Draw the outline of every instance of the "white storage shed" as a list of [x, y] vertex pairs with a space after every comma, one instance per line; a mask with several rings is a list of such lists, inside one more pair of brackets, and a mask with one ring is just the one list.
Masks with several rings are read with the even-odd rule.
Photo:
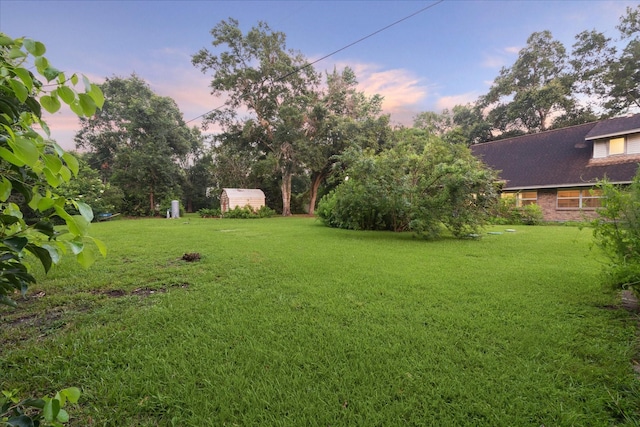
[[262, 190], [258, 189], [248, 189], [224, 188], [220, 197], [221, 209], [223, 213], [238, 207], [242, 208], [249, 205], [254, 211], [256, 211], [265, 205], [265, 196]]

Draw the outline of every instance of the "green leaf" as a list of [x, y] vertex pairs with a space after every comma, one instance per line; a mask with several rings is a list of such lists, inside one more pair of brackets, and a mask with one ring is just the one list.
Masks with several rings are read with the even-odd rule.
[[36, 57], [44, 55], [46, 53], [46, 49], [43, 43], [28, 38], [24, 40], [24, 46], [26, 50], [34, 56]]
[[64, 209], [64, 200], [61, 201], [62, 205], [58, 204], [54, 204], [54, 208], [56, 212], [56, 214], [66, 222], [71, 221], [73, 221], [73, 217], [67, 212]]
[[53, 114], [59, 110], [61, 106], [60, 101], [56, 98], [58, 97], [47, 95], [45, 95], [40, 98], [40, 102], [41, 104], [48, 112]]
[[62, 422], [60, 423], [65, 423], [69, 421], [69, 415], [66, 410], [62, 409], [60, 409], [60, 411], [57, 417], [57, 421]]
[[71, 82], [74, 86], [78, 84], [78, 78], [77, 74], [73, 74], [70, 79]]
[[41, 247], [48, 251], [51, 258], [53, 264], [57, 264], [59, 263], [61, 258], [61, 254], [58, 248], [55, 246], [47, 244], [45, 244]]
[[20, 79], [27, 89], [30, 91], [33, 89], [33, 80], [30, 72], [27, 70], [23, 68], [15, 68], [13, 71]]
[[14, 236], [3, 240], [2, 243], [8, 247], [12, 250], [16, 252], [21, 252], [25, 247], [28, 243], [28, 239], [25, 237], [22, 237]]
[[10, 141], [10, 145], [13, 150], [14, 154], [28, 166], [33, 167], [39, 159], [40, 153], [35, 143], [31, 140], [26, 138], [18, 137], [11, 143]]
[[74, 404], [78, 402], [81, 395], [81, 392], [79, 388], [75, 387], [68, 387], [70, 388], [63, 389], [60, 393], [66, 396], [69, 401], [70, 402]]
[[10, 418], [8, 419], [7, 424], [8, 426], [21, 427], [34, 427], [34, 425], [33, 421], [29, 416], [23, 415], [18, 415], [20, 416]]
[[65, 182], [69, 182], [71, 180], [72, 176], [72, 175], [69, 169], [65, 166], [63, 166], [58, 173], [63, 181]]
[[61, 86], [56, 89], [57, 95], [67, 104], [71, 104], [76, 98], [75, 92], [70, 88], [66, 86]]
[[29, 94], [29, 92], [25, 85], [20, 81], [18, 80], [12, 79], [8, 81], [11, 88], [20, 102], [25, 102]]
[[69, 105], [71, 110], [77, 115], [80, 116], [84, 116], [84, 113], [82, 108], [80, 105], [79, 101], [76, 100]]
[[91, 251], [83, 250], [82, 252], [78, 254], [76, 258], [78, 263], [85, 268], [89, 267], [95, 262], [95, 258]]
[[60, 176], [51, 172], [47, 167], [43, 171], [46, 180], [48, 184], [55, 188], [59, 186], [62, 182], [62, 180]]
[[89, 117], [94, 115], [97, 109], [96, 104], [92, 97], [87, 94], [78, 94], [79, 99], [79, 103], [82, 109], [83, 115]]
[[67, 167], [70, 169], [74, 176], [77, 176], [79, 171], [79, 164], [77, 159], [71, 154], [66, 152], [62, 155], [62, 159], [66, 162]]
[[42, 157], [44, 158], [45, 166], [50, 169], [52, 173], [59, 173], [60, 170], [63, 165], [62, 160], [56, 155], [50, 154], [46, 154]]
[[106, 245], [100, 240], [92, 237], [91, 238], [96, 245], [99, 251], [103, 257], [106, 257], [107, 255], [107, 249]]
[[38, 221], [34, 226], [33, 225], [34, 229], [41, 233], [47, 235], [45, 236], [52, 237], [54, 234], [54, 228], [53, 223], [52, 223], [48, 221]]
[[0, 183], [0, 202], [4, 202], [10, 197], [12, 188], [11, 182], [4, 177], [2, 177], [2, 181]]
[[76, 255], [80, 254], [84, 249], [84, 243], [80, 240], [73, 240], [67, 242], [69, 247], [70, 247], [73, 254]]
[[0, 46], [7, 46], [11, 45], [15, 43], [13, 39], [4, 34], [1, 34], [0, 32]]
[[78, 208], [79, 212], [84, 219], [88, 222], [90, 223], [94, 219], [94, 215], [91, 207], [87, 204], [83, 202], [75, 201], [74, 200], [74, 205]]
[[51, 208], [52, 208], [55, 203], [56, 202], [52, 199], [47, 197], [42, 197], [38, 200], [37, 207], [38, 211], [43, 212]]
[[87, 93], [89, 93], [91, 90], [91, 85], [92, 85], [89, 79], [84, 75], [82, 77], [84, 85], [85, 91]]
[[13, 154], [14, 153], [8, 150], [8, 149], [4, 147], [0, 147], [0, 157], [12, 164], [17, 165], [15, 166], [21, 167], [25, 165], [25, 162], [20, 159]]
[[35, 59], [35, 64], [38, 71], [38, 72], [43, 73], [43, 72], [49, 65], [49, 61], [44, 57], [40, 56]]
[[23, 58], [27, 56], [27, 53], [16, 47], [15, 47], [11, 49], [8, 54], [9, 59], [12, 59]]
[[41, 71], [42, 74], [47, 80], [49, 82], [57, 78], [61, 71], [51, 66], [47, 67]]
[[26, 250], [27, 250], [34, 255], [39, 259], [44, 268], [45, 272], [48, 272], [50, 269], [53, 261], [51, 256], [48, 250], [32, 243], [26, 245]]
[[102, 108], [104, 104], [105, 99], [100, 87], [94, 84], [91, 84], [91, 90], [89, 91], [89, 95], [91, 96], [98, 108]]
[[46, 403], [43, 409], [43, 416], [46, 421], [52, 422], [56, 419], [58, 414], [60, 410], [60, 404], [59, 400], [55, 399], [49, 399]]

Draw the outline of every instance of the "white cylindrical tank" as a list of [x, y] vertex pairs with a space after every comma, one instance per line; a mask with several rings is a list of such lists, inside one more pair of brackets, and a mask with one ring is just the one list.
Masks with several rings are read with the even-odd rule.
[[174, 218], [178, 218], [180, 217], [179, 202], [178, 200], [172, 200], [171, 205], [171, 217]]

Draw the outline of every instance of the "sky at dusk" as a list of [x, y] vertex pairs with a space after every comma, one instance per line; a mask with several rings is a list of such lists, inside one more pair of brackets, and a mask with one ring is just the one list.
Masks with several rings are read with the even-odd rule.
[[[105, 1], [32, 1], [0, 0], [0, 31], [12, 37], [26, 36], [43, 42], [47, 48], [46, 56], [54, 66], [68, 73], [82, 73], [98, 84], [108, 77], [127, 77], [134, 73], [148, 82], [154, 93], [175, 99], [189, 125], [199, 125], [198, 117], [223, 103], [211, 95], [208, 87], [211, 77], [202, 73], [191, 64], [191, 56], [203, 48], [212, 48], [210, 30], [223, 19], [236, 18], [244, 32], [262, 20], [287, 35], [287, 47], [299, 51], [312, 62], [431, 5], [428, 9], [316, 64], [316, 70], [323, 71], [350, 67], [356, 72], [360, 89], [371, 95], [384, 95], [384, 111], [390, 114], [393, 123], [410, 125], [414, 116], [423, 111], [437, 111], [473, 101], [487, 92], [502, 66], [511, 66], [532, 32], [547, 30], [570, 51], [576, 35], [582, 31], [596, 29], [615, 39], [619, 35], [615, 27], [628, 6], [636, 7], [638, 1], [483, 1], [479, 0], [409, 1], [156, 1], [149, 0]], [[73, 136], [79, 127], [79, 120], [67, 110], [47, 117], [54, 139], [66, 149], [74, 149]]]

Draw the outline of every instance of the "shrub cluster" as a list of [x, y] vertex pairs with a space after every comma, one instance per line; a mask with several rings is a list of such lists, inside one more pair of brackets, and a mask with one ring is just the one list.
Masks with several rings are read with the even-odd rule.
[[217, 218], [221, 217], [221, 212], [220, 208], [202, 208], [197, 211], [197, 212], [201, 218]]
[[538, 225], [543, 222], [543, 212], [539, 205], [535, 204], [531, 204], [520, 207], [517, 206], [515, 198], [501, 198], [496, 205], [496, 208], [491, 222], [495, 224], [513, 224]]
[[233, 219], [248, 219], [265, 218], [274, 216], [276, 212], [265, 205], [256, 210], [255, 210], [249, 205], [242, 207], [236, 207], [226, 212], [222, 213], [219, 208], [209, 209], [199, 209], [198, 214], [203, 218], [220, 218], [218, 217]]
[[618, 186], [605, 181], [601, 182], [598, 187], [603, 191], [602, 206], [598, 211], [599, 217], [592, 222], [596, 244], [603, 249], [610, 261], [605, 271], [611, 284], [620, 287], [633, 289], [636, 293], [640, 292], [640, 168], [629, 187]]

